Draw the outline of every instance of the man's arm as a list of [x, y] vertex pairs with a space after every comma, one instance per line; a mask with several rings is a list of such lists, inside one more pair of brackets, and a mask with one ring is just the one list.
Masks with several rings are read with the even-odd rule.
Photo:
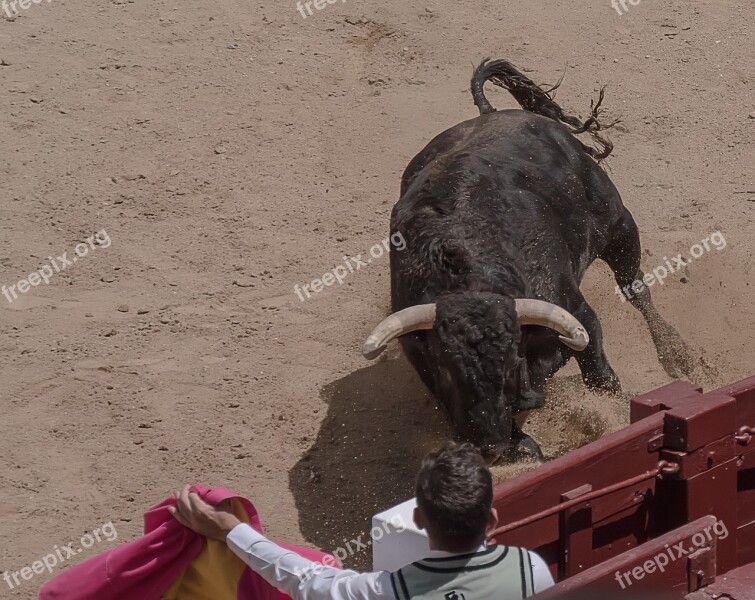
[[273, 586], [282, 590], [295, 600], [395, 600], [388, 572], [360, 574], [353, 571], [343, 570], [310, 561], [273, 543], [250, 526], [242, 522], [225, 506], [214, 507], [206, 503], [195, 493], [190, 493], [188, 486], [176, 494], [177, 507], [169, 507], [170, 511], [179, 522], [203, 536], [227, 542], [230, 549], [253, 570]]
[[282, 590], [296, 600], [395, 600], [390, 581], [390, 576], [388, 572], [360, 574], [350, 570], [343, 570], [317, 562], [313, 562], [279, 546], [246, 524], [242, 524], [235, 527], [228, 535], [227, 542], [231, 550], [257, 573], [272, 585]]

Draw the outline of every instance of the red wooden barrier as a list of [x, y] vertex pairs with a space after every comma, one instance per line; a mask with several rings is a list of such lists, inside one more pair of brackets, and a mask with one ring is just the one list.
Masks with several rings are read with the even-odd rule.
[[[708, 535], [717, 521], [709, 515], [621, 554], [562, 582], [558, 585], [537, 596], [537, 600], [563, 597], [583, 591], [587, 588], [602, 594], [604, 598], [609, 599], [622, 593], [636, 597], [638, 592], [663, 590], [671, 597], [683, 597], [691, 587], [696, 590], [715, 581], [716, 549], [716, 535]], [[690, 560], [696, 564], [691, 572], [687, 565]]]
[[[689, 541], [698, 531], [698, 525], [716, 523], [716, 542], [692, 556], [685, 556], [661, 577], [647, 577], [646, 582], [662, 586], [677, 599], [713, 581], [714, 577], [755, 561], [755, 443], [749, 443], [755, 435], [755, 376], [707, 394], [687, 382], [675, 382], [631, 400], [631, 425], [495, 488], [494, 504], [503, 525], [491, 534], [491, 540], [536, 550], [548, 562], [554, 575], [561, 581], [553, 593], [604, 587], [619, 565], [637, 568], [639, 560], [658, 555], [658, 548], [669, 539]], [[614, 582], [611, 597], [629, 592]]]

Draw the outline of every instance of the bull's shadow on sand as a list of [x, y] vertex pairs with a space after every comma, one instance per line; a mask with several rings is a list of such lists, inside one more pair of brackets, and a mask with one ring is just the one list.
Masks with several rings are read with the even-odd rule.
[[[289, 482], [298, 510], [301, 531], [310, 544], [328, 551], [333, 551], [361, 534], [363, 541], [368, 541], [372, 515], [412, 496], [414, 478], [421, 459], [426, 453], [453, 436], [444, 416], [400, 350], [396, 349], [382, 360], [331, 383], [321, 388], [321, 397], [328, 405], [328, 411], [314, 444], [289, 473]], [[348, 567], [371, 569], [371, 550], [367, 548], [345, 560]]]
[[[314, 443], [289, 474], [289, 484], [298, 509], [300, 530], [311, 545], [332, 552], [361, 535], [363, 543], [370, 539], [371, 516], [412, 496], [415, 475], [421, 459], [425, 454], [454, 436], [444, 415], [399, 349], [386, 350], [382, 359], [321, 388], [321, 397], [328, 405], [328, 411]], [[547, 383], [545, 407], [529, 415], [523, 429], [541, 443], [547, 459], [555, 458], [628, 424], [629, 394], [608, 396], [586, 390], [579, 375], [563, 373]], [[537, 466], [538, 462], [521, 462], [492, 467], [494, 482], [500, 482]], [[346, 567], [371, 570], [371, 551], [369, 547], [345, 559]]]

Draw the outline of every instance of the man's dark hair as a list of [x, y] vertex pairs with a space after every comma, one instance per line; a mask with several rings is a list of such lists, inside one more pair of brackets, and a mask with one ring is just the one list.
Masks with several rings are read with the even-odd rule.
[[427, 455], [422, 462], [416, 481], [417, 504], [425, 516], [429, 535], [448, 551], [455, 552], [475, 551], [484, 541], [493, 498], [492, 476], [479, 451], [471, 444], [447, 443], [440, 449]]

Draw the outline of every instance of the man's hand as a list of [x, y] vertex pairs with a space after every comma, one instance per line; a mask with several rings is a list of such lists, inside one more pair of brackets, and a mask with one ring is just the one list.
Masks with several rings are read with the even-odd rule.
[[234, 527], [242, 522], [230, 511], [230, 501], [225, 501], [216, 506], [209, 505], [205, 502], [194, 492], [190, 492], [190, 486], [186, 485], [181, 491], [175, 492], [177, 507], [168, 507], [168, 509], [178, 522], [205, 537], [221, 541], [225, 541], [228, 534]]

